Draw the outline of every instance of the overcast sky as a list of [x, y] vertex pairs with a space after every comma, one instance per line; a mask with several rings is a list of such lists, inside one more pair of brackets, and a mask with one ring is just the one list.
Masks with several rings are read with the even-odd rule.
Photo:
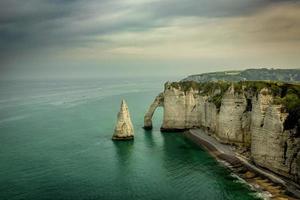
[[300, 1], [292, 0], [80, 0], [0, 0], [0, 78], [28, 78], [75, 77], [98, 77], [146, 75], [155, 75], [159, 76], [168, 75], [184, 76], [189, 74], [230, 69], [243, 69], [253, 67], [300, 68]]

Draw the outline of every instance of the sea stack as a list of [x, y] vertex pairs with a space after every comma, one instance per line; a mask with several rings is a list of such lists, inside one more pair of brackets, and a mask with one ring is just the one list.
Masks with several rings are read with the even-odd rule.
[[125, 101], [126, 100], [122, 100], [120, 110], [118, 114], [117, 121], [112, 139], [115, 140], [130, 140], [134, 139], [134, 131], [130, 116], [128, 107]]

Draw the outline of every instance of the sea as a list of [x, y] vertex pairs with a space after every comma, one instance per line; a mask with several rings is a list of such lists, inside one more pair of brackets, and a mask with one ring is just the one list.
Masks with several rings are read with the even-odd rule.
[[[142, 78], [108, 78], [78, 79], [14, 80], [0, 80], [0, 200], [128, 200], [246, 200], [259, 199], [260, 195], [235, 176], [221, 163], [215, 160], [212, 156], [179, 133], [160, 133], [160, 127], [163, 116], [163, 108], [158, 108], [153, 118], [154, 130], [146, 131], [142, 128], [144, 115], [151, 103], [159, 92], [163, 91], [164, 82], [172, 79], [167, 77], [146, 77]], [[135, 130], [135, 141], [111, 141], [122, 98], [126, 100]]]

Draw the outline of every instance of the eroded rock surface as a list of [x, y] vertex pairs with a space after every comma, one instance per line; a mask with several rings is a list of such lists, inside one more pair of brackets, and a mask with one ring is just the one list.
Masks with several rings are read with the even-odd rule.
[[246, 123], [246, 115], [246, 111], [247, 101], [243, 93], [235, 93], [234, 87], [232, 85], [225, 93], [222, 100], [222, 104], [220, 108], [220, 112], [218, 114], [218, 119], [217, 123], [218, 125], [218, 129], [216, 134], [219, 140], [226, 143], [237, 143], [241, 144], [245, 143], [245, 135], [247, 130], [242, 129], [248, 125], [241, 122]]
[[155, 99], [153, 103], [150, 106], [147, 112], [144, 117], [144, 129], [149, 130], [147, 129], [152, 129], [152, 117], [157, 107], [162, 106], [163, 106], [164, 98], [164, 94], [162, 93], [160, 93]]
[[187, 128], [195, 127], [199, 124], [197, 116], [198, 115], [197, 108], [197, 102], [198, 104], [197, 97], [198, 97], [192, 89], [186, 92], [176, 88], [166, 86], [166, 89], [164, 93], [164, 110], [163, 123], [161, 129], [164, 130], [172, 130], [174, 131], [179, 130], [183, 130]]
[[[257, 88], [256, 85], [251, 85], [250, 90], [237, 84], [230, 86], [223, 91], [219, 88], [214, 88], [210, 92], [203, 84], [198, 87], [194, 82], [187, 86], [183, 83], [166, 83], [164, 92], [157, 97], [145, 117], [145, 126], [152, 127], [151, 118], [157, 106], [164, 106], [164, 115], [161, 130], [165, 131], [184, 130], [196, 127], [206, 129], [213, 136], [221, 142], [236, 145], [247, 150], [250, 157], [256, 164], [283, 176], [290, 178], [300, 183], [300, 139], [297, 126], [288, 130], [284, 129], [284, 124], [289, 114], [281, 103], [275, 103], [275, 99], [279, 97], [274, 94], [277, 90], [283, 92], [278, 96], [286, 95], [284, 86], [279, 90], [280, 85]], [[300, 95], [298, 86], [287, 85], [287, 92], [289, 87], [294, 87], [295, 95]]]
[[126, 100], [122, 100], [120, 110], [118, 114], [117, 121], [112, 139], [115, 140], [130, 140], [134, 138], [134, 129], [132, 124], [128, 107], [125, 101]]

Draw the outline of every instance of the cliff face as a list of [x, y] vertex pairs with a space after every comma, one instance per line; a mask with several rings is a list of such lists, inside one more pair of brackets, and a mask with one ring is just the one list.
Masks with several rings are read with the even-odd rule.
[[272, 103], [273, 99], [272, 95], [268, 94], [268, 91], [264, 90], [259, 93], [258, 98], [254, 98], [253, 106], [253, 110], [251, 114], [251, 155], [256, 164], [267, 168], [279, 174], [296, 179], [299, 179], [299, 169], [300, 165], [296, 165], [297, 159], [297, 154], [299, 154], [300, 146], [300, 138], [294, 137], [293, 134], [295, 130], [284, 130], [284, 122], [288, 114], [282, 111], [282, 105], [273, 105]]
[[165, 86], [167, 87], [164, 93], [164, 110], [163, 123], [161, 129], [164, 130], [181, 130], [193, 127], [197, 127], [199, 123], [198, 118], [197, 106], [198, 100], [197, 101], [198, 96], [194, 96], [195, 92], [191, 90], [186, 93], [178, 89], [171, 87]]
[[218, 115], [218, 119], [216, 123], [218, 124], [218, 128], [216, 134], [220, 141], [228, 143], [246, 144], [248, 142], [245, 140], [249, 138], [248, 133], [249, 122], [250, 123], [248, 114], [246, 110], [247, 104], [247, 100], [243, 94], [239, 94], [234, 92], [234, 88], [232, 86], [225, 94], [222, 100], [222, 104], [220, 108], [220, 111]]
[[[234, 85], [233, 84], [223, 88], [217, 84], [213, 85], [210, 93], [205, 90], [206, 85], [196, 85], [192, 84], [187, 86], [179, 83], [166, 83], [164, 92], [157, 97], [155, 105], [163, 105], [164, 109], [163, 123], [161, 129], [165, 131], [183, 130], [196, 127], [204, 128], [208, 131], [221, 142], [241, 146], [249, 149], [250, 155], [253, 161], [258, 165], [266, 168], [276, 173], [300, 182], [300, 138], [296, 127], [285, 131], [284, 124], [289, 112], [282, 105], [274, 102], [279, 99], [269, 88], [265, 87], [254, 89], [248, 86]], [[145, 120], [145, 126], [150, 123], [146, 113]], [[152, 116], [156, 106], [150, 108]], [[287, 89], [283, 89], [281, 95], [283, 97]]]

